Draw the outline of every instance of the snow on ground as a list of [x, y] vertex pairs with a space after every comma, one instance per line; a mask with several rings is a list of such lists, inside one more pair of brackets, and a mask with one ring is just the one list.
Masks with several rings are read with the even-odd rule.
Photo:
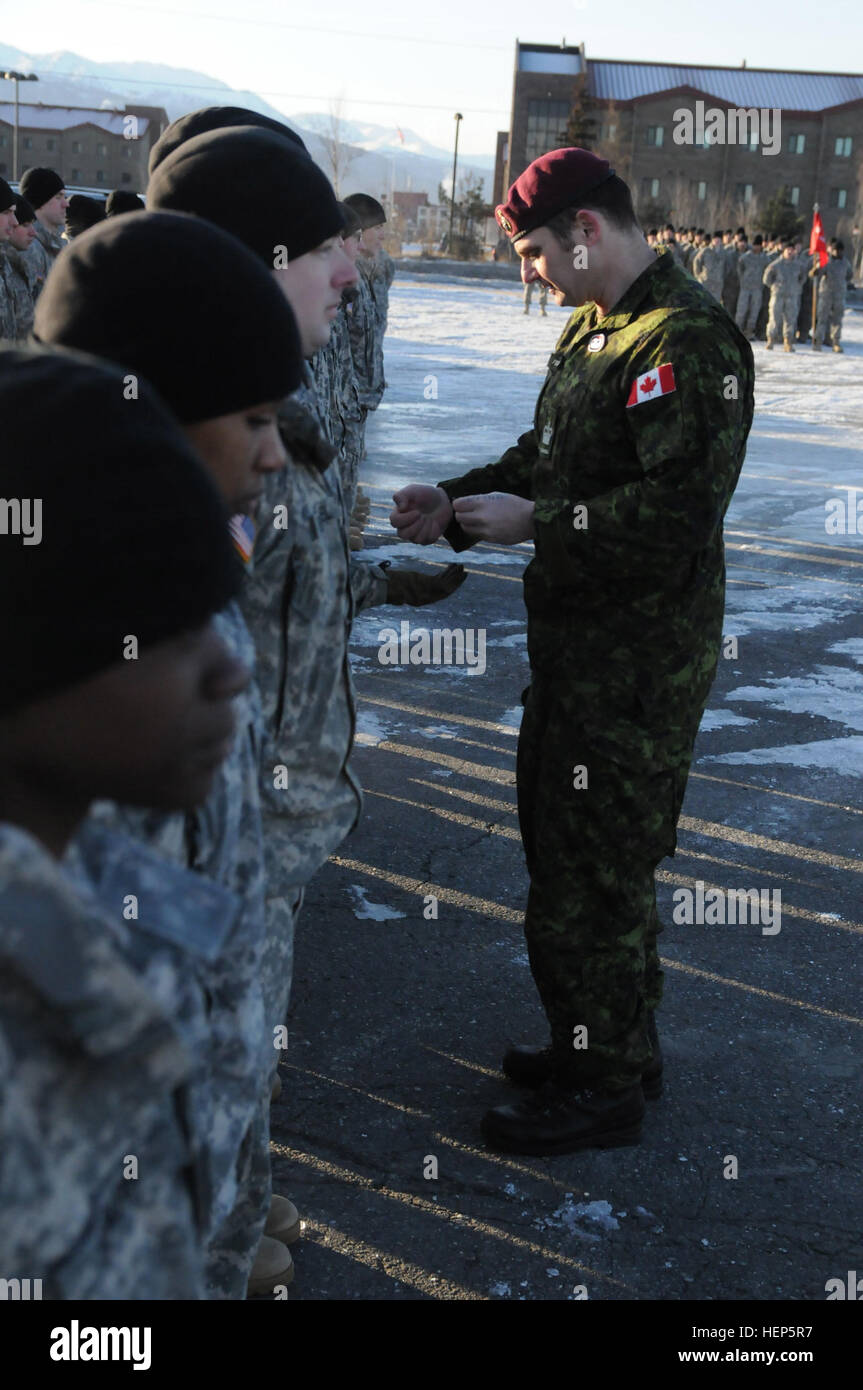
[[[827, 523], [841, 499], [852, 516], [853, 488], [863, 485], [863, 311], [849, 305], [843, 327], [844, 354], [814, 354], [803, 344], [792, 354], [767, 352], [763, 343], [753, 344], [756, 367], [756, 411], [744, 469], [726, 520], [728, 580], [725, 632], [751, 645], [770, 635], [792, 643], [803, 635], [812, 665], [791, 675], [767, 666], [759, 683], [733, 687], [723, 695], [716, 682], [703, 732], [740, 729], [738, 736], [757, 746], [761, 724], [758, 709], [824, 718], [836, 723], [836, 757], [827, 753], [825, 743], [794, 735], [788, 744], [776, 744], [774, 718], [767, 746], [711, 756], [721, 761], [844, 768], [858, 741], [842, 737], [845, 730], [863, 729], [863, 682], [852, 666], [863, 664], [863, 637], [845, 635], [863, 600], [863, 538], [850, 521], [844, 534], [828, 532]], [[522, 313], [520, 284], [470, 281], [444, 284], [400, 275], [393, 286], [386, 354], [390, 390], [370, 426], [369, 439], [381, 461], [370, 478], [378, 535], [391, 535], [386, 516], [392, 492], [409, 481], [436, 481], [491, 462], [529, 428], [547, 362], [569, 313], [549, 303], [548, 317]], [[514, 549], [478, 547], [457, 557], [471, 570], [519, 572], [530, 558], [531, 546]], [[390, 558], [400, 563], [451, 562], [454, 557], [446, 544], [425, 548], [385, 544], [364, 552], [364, 559]], [[487, 645], [524, 653], [524, 631], [501, 637], [489, 633]], [[370, 646], [383, 625], [377, 613], [375, 630], [361, 619], [354, 636], [358, 647]], [[521, 710], [499, 711], [498, 720], [518, 723]], [[465, 667], [446, 669], [455, 676], [476, 674]]]

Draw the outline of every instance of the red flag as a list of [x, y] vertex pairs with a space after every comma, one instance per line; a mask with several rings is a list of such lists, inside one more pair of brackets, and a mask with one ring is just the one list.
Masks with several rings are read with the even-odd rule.
[[405, 143], [403, 134], [400, 128], [397, 127], [397, 133], [402, 144]]
[[813, 222], [810, 236], [809, 251], [810, 256], [817, 252], [819, 256], [819, 264], [822, 268], [829, 259], [827, 251], [822, 222], [819, 213], [816, 208], [813, 217]]

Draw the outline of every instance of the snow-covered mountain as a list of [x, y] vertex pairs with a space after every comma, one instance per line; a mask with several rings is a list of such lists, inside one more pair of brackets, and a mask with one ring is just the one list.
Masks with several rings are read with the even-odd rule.
[[[170, 120], [208, 104], [242, 105], [288, 123], [303, 137], [313, 158], [332, 179], [333, 169], [325, 138], [331, 132], [331, 117], [324, 115], [287, 116], [253, 92], [238, 89], [198, 71], [150, 62], [96, 62], [69, 51], [35, 55], [0, 43], [0, 67], [38, 73], [39, 82], [19, 85], [21, 103], [95, 107], [134, 104], [164, 107]], [[437, 200], [438, 185], [451, 177], [451, 153], [434, 146], [413, 131], [402, 129], [403, 145], [396, 127], [342, 120], [339, 137], [348, 147], [341, 159], [340, 195], [363, 191], [379, 198], [392, 190], [426, 192], [432, 202]], [[459, 173], [484, 177], [487, 197], [490, 193], [493, 159], [460, 158]], [[1, 83], [0, 95], [11, 100], [12, 84]]]

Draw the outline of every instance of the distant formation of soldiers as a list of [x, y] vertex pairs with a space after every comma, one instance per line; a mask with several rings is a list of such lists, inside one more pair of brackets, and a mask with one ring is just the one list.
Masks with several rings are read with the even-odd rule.
[[[646, 235], [649, 246], [669, 254], [719, 301], [750, 341], [764, 340], [768, 350], [781, 341], [786, 352], [794, 352], [794, 343], [812, 341], [813, 350], [821, 350], [826, 340], [836, 354], [843, 351], [840, 340], [847, 289], [853, 280], [852, 267], [844, 255], [844, 242], [833, 237], [828, 244], [828, 261], [822, 268], [801, 238], [766, 238], [756, 234], [750, 243], [745, 228], [710, 233], [701, 228], [676, 229], [670, 223], [663, 229], [651, 228]], [[816, 311], [814, 328], [812, 322], [812, 295], [804, 291], [809, 279], [816, 282]]]

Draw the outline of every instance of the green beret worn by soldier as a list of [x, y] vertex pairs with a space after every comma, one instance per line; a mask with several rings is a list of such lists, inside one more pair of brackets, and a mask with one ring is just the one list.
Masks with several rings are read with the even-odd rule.
[[[248, 678], [209, 625], [209, 616], [227, 602], [239, 584], [221, 502], [172, 418], [142, 382], [135, 402], [126, 399], [123, 371], [75, 354], [0, 352], [0, 413], [4, 422], [0, 493], [22, 499], [38, 480], [38, 526], [22, 503], [22, 531], [5, 536], [0, 552], [0, 588], [17, 596], [0, 614], [0, 640], [7, 659], [0, 695], [0, 1215], [0, 1265], [5, 1279], [40, 1278], [44, 1299], [203, 1299], [204, 1248], [215, 1174], [211, 1160], [212, 1115], [225, 1073], [200, 1067], [211, 1043], [209, 1006], [200, 975], [219, 955], [237, 912], [232, 894], [95, 825], [100, 872], [92, 879], [74, 838], [94, 797], [114, 797], [171, 811], [203, 801], [233, 728], [231, 702]], [[81, 548], [80, 535], [93, 526], [101, 544]], [[136, 660], [126, 660], [130, 633], [137, 638]], [[172, 528], [165, 528], [164, 496], [170, 496]]]
[[490, 1145], [518, 1152], [551, 1153], [637, 1141], [644, 1108], [642, 1081], [650, 1096], [661, 1087], [661, 1063], [653, 1016], [662, 995], [654, 869], [671, 854], [696, 734], [716, 670], [724, 611], [723, 518], [739, 476], [753, 409], [752, 351], [720, 305], [665, 255], [654, 256], [634, 220], [628, 189], [598, 156], [571, 148], [544, 155], [521, 176], [496, 214], [522, 258], [522, 278], [546, 278], [560, 302], [577, 306], [552, 356], [531, 429], [496, 463], [430, 488], [411, 487], [397, 494], [392, 520], [403, 539], [431, 543], [443, 530], [456, 550], [483, 539], [512, 544], [533, 537], [537, 551], [524, 576], [531, 684], [525, 693], [517, 772], [520, 825], [531, 880], [525, 927], [532, 972], [551, 1028], [551, 1047], [510, 1049], [503, 1070], [517, 1083], [540, 1088], [535, 1099], [489, 1111], [482, 1127]]

